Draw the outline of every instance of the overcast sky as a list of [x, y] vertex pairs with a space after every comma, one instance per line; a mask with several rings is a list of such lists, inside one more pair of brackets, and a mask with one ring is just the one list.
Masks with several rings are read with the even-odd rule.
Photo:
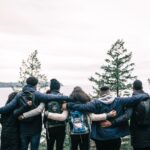
[[72, 0], [0, 0], [0, 81], [18, 81], [19, 77], [19, 68], [21, 65], [22, 59], [26, 59], [31, 52], [37, 49], [39, 53], [38, 57], [42, 64], [42, 71], [49, 79], [54, 77], [59, 79], [64, 85], [71, 85], [69, 86], [81, 85], [90, 89], [91, 85], [88, 79], [95, 71], [99, 71], [100, 66], [104, 64], [104, 60], [107, 56], [107, 52], [113, 43], [118, 39], [123, 39], [125, 42], [125, 48], [133, 52], [132, 62], [136, 63], [134, 74], [138, 75], [139, 79], [143, 80], [145, 86], [147, 87], [147, 78], [150, 77], [149, 71], [150, 61], [150, 10], [149, 8], [150, 4], [149, 0]]

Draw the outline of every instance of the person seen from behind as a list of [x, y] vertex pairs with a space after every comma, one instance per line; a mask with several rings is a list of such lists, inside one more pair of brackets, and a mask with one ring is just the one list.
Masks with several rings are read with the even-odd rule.
[[[46, 103], [45, 108], [44, 127], [45, 125], [46, 131], [47, 149], [48, 150], [54, 150], [54, 146], [56, 145], [56, 150], [63, 150], [63, 146], [66, 133], [66, 121], [58, 121], [48, 118], [48, 113], [57, 113], [61, 114], [62, 112], [62, 110], [61, 110], [63, 102], [54, 101], [50, 101], [52, 102]], [[56, 79], [51, 79], [50, 82], [50, 90], [47, 91], [47, 94], [59, 95], [63, 95], [60, 92], [60, 88], [62, 84]], [[67, 113], [65, 110], [63, 113]]]
[[[133, 145], [134, 150], [150, 150], [150, 99], [145, 100], [147, 101], [143, 101], [138, 104], [138, 105], [133, 108], [133, 112], [130, 123], [131, 141], [132, 147]], [[135, 80], [133, 84], [133, 95], [140, 95], [141, 93], [143, 94], [146, 92], [143, 90], [143, 86], [141, 81], [139, 80]]]
[[[13, 112], [12, 110], [11, 112], [10, 112], [6, 114], [2, 114], [1, 117], [2, 130], [1, 131], [1, 147], [0, 149], [3, 150], [20, 150], [20, 137], [19, 128], [19, 124], [18, 120], [14, 117]], [[13, 93], [9, 94], [8, 99], [6, 103], [6, 105], [12, 101], [13, 99], [17, 94], [17, 92], [11, 92]], [[18, 111], [22, 112], [29, 107], [30, 107], [31, 103], [31, 102], [30, 100], [27, 104], [18, 109]]]

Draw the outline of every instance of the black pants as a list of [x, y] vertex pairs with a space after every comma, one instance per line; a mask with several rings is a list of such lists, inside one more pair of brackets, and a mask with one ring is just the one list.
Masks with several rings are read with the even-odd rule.
[[134, 150], [150, 150], [150, 147], [140, 148], [138, 148], [134, 147]]
[[119, 150], [121, 145], [121, 139], [119, 138], [117, 139], [103, 141], [95, 140], [97, 150]]
[[0, 150], [19, 150], [20, 146], [19, 143], [20, 145], [19, 136], [15, 131], [13, 134], [13, 131], [10, 135], [9, 132], [7, 133], [2, 132], [1, 137], [1, 143]]
[[89, 134], [85, 134], [81, 135], [71, 135], [71, 150], [78, 150], [78, 145], [80, 148], [80, 150], [89, 150], [89, 145], [90, 139], [89, 138]]
[[47, 150], [52, 150], [54, 149], [54, 145], [56, 141], [56, 150], [63, 150], [63, 146], [66, 133], [65, 132], [65, 126], [58, 126], [60, 127], [55, 127], [49, 128], [46, 132], [47, 146]]

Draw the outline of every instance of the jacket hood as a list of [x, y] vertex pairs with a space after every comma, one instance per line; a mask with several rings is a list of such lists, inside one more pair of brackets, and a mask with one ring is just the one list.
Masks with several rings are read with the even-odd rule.
[[23, 92], [27, 92], [25, 91], [30, 92], [35, 92], [36, 90], [34, 86], [30, 85], [25, 85], [22, 90]]
[[57, 90], [53, 90], [49, 92], [51, 93], [49, 94], [54, 95], [64, 95]]
[[116, 98], [111, 95], [104, 95], [98, 99], [100, 101], [105, 104], [111, 104], [115, 99]]

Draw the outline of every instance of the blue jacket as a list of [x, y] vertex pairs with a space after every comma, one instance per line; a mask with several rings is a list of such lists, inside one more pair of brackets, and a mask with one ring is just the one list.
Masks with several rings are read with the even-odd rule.
[[[141, 101], [149, 98], [149, 95], [145, 94], [142, 94], [131, 97], [122, 98], [120, 97], [115, 98], [109, 97], [104, 99], [100, 98], [101, 99], [94, 100], [85, 104], [80, 104], [68, 103], [68, 109], [83, 111], [85, 111], [91, 113], [99, 114], [103, 113], [107, 113], [111, 111], [112, 110], [116, 110], [118, 115], [117, 117], [122, 115], [124, 112], [124, 107], [129, 106], [133, 106], [140, 102]], [[95, 140], [99, 140], [101, 141], [114, 139], [119, 138], [125, 136], [129, 134], [129, 129], [127, 125], [125, 124], [121, 126], [110, 127], [108, 128], [104, 128], [100, 126], [100, 122], [92, 122], [91, 133], [91, 138]], [[110, 98], [109, 102], [106, 100]]]
[[[38, 91], [36, 91], [36, 90], [33, 86], [29, 85], [27, 85], [22, 89], [26, 88], [31, 91], [34, 91], [35, 99], [36, 101], [43, 102], [48, 102], [54, 100], [65, 101], [69, 102], [67, 101], [72, 101], [68, 96], [64, 96], [60, 95], [59, 97], [59, 95], [49, 94], [45, 94], [41, 93]], [[14, 110], [18, 105], [18, 101], [21, 95], [21, 91], [20, 93], [18, 93], [14, 99], [8, 104], [3, 107], [0, 108], [0, 114], [3, 114], [8, 113]]]

